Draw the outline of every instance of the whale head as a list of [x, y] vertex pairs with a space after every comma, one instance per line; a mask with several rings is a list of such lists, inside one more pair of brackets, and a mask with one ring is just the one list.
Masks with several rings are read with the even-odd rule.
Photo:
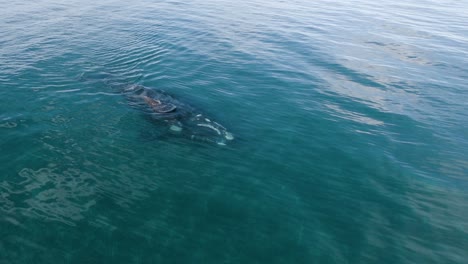
[[191, 129], [189, 133], [192, 140], [202, 141], [214, 143], [218, 145], [225, 145], [234, 140], [234, 135], [230, 132], [223, 126], [216, 122], [209, 119], [205, 117], [201, 114], [196, 114], [198, 115], [193, 116], [189, 121]]

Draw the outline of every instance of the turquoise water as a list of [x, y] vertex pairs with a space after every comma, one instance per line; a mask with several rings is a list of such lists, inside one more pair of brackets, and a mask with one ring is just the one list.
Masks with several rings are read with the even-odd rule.
[[[468, 4], [463, 1], [414, 1], [410, 3], [362, 1], [212, 1], [66, 1], [43, 0], [34, 2], [0, 1], [0, 229], [0, 263], [468, 263], [468, 132], [467, 125], [468, 33]], [[162, 89], [210, 116], [234, 134], [236, 140], [226, 146], [201, 143], [177, 137], [155, 137], [151, 132], [161, 128], [132, 106], [112, 87], [115, 82], [141, 85]]]

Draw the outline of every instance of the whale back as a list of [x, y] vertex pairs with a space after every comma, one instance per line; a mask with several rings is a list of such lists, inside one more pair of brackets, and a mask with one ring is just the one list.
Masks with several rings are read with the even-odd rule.
[[166, 128], [168, 133], [185, 137], [192, 140], [210, 142], [221, 145], [225, 145], [227, 141], [233, 140], [233, 135], [227, 131], [225, 127], [214, 121], [206, 117], [202, 113], [191, 106], [176, 99], [162, 90], [148, 88], [140, 85], [133, 85], [126, 87], [123, 91], [129, 102], [132, 107], [139, 109], [143, 111], [154, 120], [158, 121]]

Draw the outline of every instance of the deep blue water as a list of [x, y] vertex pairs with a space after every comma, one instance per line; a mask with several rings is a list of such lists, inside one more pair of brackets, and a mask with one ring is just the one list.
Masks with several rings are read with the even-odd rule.
[[[389, 1], [224, 1], [149, 1], [0, 1], [0, 263], [368, 263], [468, 263], [468, 15], [467, 1], [416, 0], [408, 4]], [[115, 91], [115, 83], [137, 84], [160, 89], [196, 107], [230, 130], [236, 139], [225, 147], [173, 137], [155, 137], [151, 132], [161, 129]]]

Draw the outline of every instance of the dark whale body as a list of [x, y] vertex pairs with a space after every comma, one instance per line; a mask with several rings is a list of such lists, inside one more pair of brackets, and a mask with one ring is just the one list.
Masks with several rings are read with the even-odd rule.
[[209, 142], [215, 143], [219, 145], [226, 145], [226, 143], [234, 139], [233, 135], [224, 127], [218, 123], [207, 118], [193, 107], [178, 100], [161, 90], [153, 89], [140, 85], [131, 85], [123, 88], [123, 93], [128, 100], [131, 106], [140, 110], [149, 116], [153, 120], [162, 126], [164, 132], [174, 135], [178, 135], [193, 140]]

